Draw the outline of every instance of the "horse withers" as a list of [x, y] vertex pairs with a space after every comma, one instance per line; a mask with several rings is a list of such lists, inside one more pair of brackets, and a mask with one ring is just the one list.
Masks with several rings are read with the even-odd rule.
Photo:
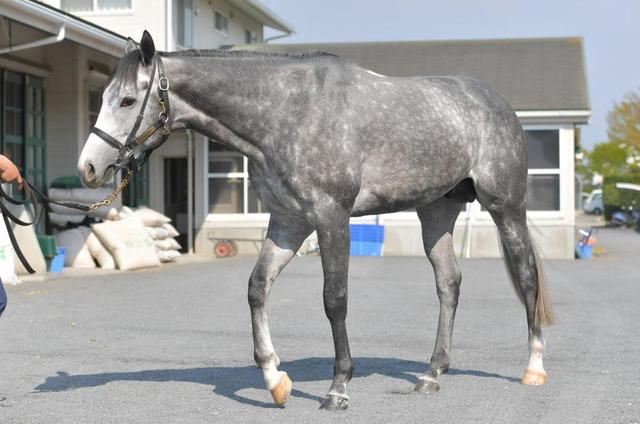
[[[440, 311], [435, 347], [427, 370], [419, 379], [414, 390], [431, 393], [440, 390], [440, 376], [449, 369], [449, 353], [461, 279], [454, 252], [452, 235], [456, 218], [466, 203], [477, 199], [490, 213], [498, 229], [507, 270], [517, 294], [526, 308], [530, 358], [522, 384], [533, 385], [545, 384], [543, 327], [553, 320], [541, 269], [526, 223], [527, 146], [523, 131], [509, 104], [488, 85], [473, 78], [453, 76], [401, 78], [381, 76], [326, 52], [297, 55], [209, 50], [190, 50], [173, 53], [156, 52], [151, 36], [145, 30], [139, 46], [131, 40], [106, 87], [96, 126], [100, 129], [89, 136], [77, 164], [86, 186], [97, 186], [111, 179], [117, 169], [130, 167], [134, 160], [160, 146], [169, 131], [192, 129], [249, 157], [251, 180], [262, 203], [271, 214], [267, 234], [249, 282], [248, 295], [253, 329], [254, 355], [276, 404], [284, 404], [293, 386], [286, 372], [279, 370], [279, 361], [271, 340], [265, 305], [273, 282], [311, 232], [317, 232], [324, 278], [324, 307], [332, 329], [335, 348], [334, 379], [320, 408], [331, 410], [348, 408], [347, 386], [353, 371], [345, 321], [347, 313], [350, 217], [415, 208], [420, 219], [425, 252], [435, 272]], [[163, 126], [140, 143], [142, 129]], [[167, 114], [163, 98], [172, 106]], [[143, 117], [136, 122], [136, 111]]]

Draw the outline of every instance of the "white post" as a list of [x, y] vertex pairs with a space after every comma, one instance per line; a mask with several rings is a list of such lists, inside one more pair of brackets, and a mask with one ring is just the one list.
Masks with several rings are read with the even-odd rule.
[[187, 234], [188, 246], [188, 253], [191, 254], [194, 252], [193, 225], [194, 221], [193, 212], [193, 198], [194, 192], [193, 185], [194, 187], [193, 174], [193, 161], [194, 155], [193, 151], [194, 147], [194, 136], [192, 130], [187, 130], [188, 148], [188, 154], [187, 158], [188, 162], [187, 170], [188, 174], [188, 194], [187, 199], [188, 203], [187, 212], [188, 230]]

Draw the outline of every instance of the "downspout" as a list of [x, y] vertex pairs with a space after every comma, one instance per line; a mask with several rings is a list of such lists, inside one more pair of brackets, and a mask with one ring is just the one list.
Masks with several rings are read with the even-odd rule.
[[189, 255], [194, 253], [193, 227], [194, 219], [193, 200], [194, 189], [193, 174], [194, 144], [194, 136], [192, 130], [187, 130], [188, 152], [188, 158], [187, 156], [188, 164], [187, 168], [188, 176], [188, 185], [187, 189], [188, 191], [187, 219], [188, 229], [187, 233], [188, 249]]
[[271, 41], [288, 37], [292, 35], [294, 33], [284, 33], [286, 34], [276, 35], [278, 36], [269, 37], [263, 40], [263, 43], [266, 44], [270, 41]]
[[166, 40], [165, 51], [169, 52], [174, 50], [173, 41], [174, 37], [173, 30], [173, 0], [166, 0]]
[[60, 42], [65, 39], [65, 25], [60, 25], [57, 35], [52, 36], [39, 40], [34, 41], [12, 46], [7, 47], [0, 49], [0, 55], [2, 54], [33, 48], [52, 44]]

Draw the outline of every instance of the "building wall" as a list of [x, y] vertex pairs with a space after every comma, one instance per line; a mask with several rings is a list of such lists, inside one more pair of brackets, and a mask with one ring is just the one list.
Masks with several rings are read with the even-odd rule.
[[[86, 20], [122, 35], [131, 37], [136, 40], [140, 40], [142, 33], [145, 29], [151, 33], [157, 48], [162, 50], [166, 49], [167, 43], [166, 31], [167, 21], [166, 10], [167, 0], [132, 0], [132, 10], [126, 11], [119, 11], [105, 12], [101, 11], [91, 12], [78, 12], [74, 14], [79, 17]], [[42, 0], [46, 3], [55, 7], [60, 8], [61, 0]]]
[[[259, 42], [262, 42], [262, 24], [240, 11], [232, 7], [223, 0], [203, 1], [197, 1], [198, 6], [194, 12], [197, 12], [194, 17], [194, 48], [203, 49], [219, 48], [221, 46], [236, 44], [245, 44], [245, 29], [250, 29], [257, 33]], [[229, 18], [229, 29], [228, 34], [224, 34], [214, 28], [214, 11], [217, 10]]]
[[[574, 207], [574, 125], [569, 123], [560, 124], [528, 123], [524, 120], [523, 125], [525, 129], [554, 129], [559, 131], [559, 165], [560, 185], [559, 211], [528, 211], [528, 223], [533, 240], [539, 247], [541, 255], [548, 258], [570, 259], [574, 257], [575, 224]], [[257, 254], [261, 244], [256, 242], [264, 237], [268, 223], [268, 214], [227, 214], [223, 215], [207, 214], [201, 224], [196, 233], [195, 252], [207, 255], [213, 255], [216, 241], [227, 239], [237, 239], [240, 254]], [[500, 257], [497, 230], [488, 212], [481, 210], [479, 203], [475, 202], [460, 214], [455, 227], [454, 236], [456, 255], [463, 257]], [[385, 228], [384, 254], [390, 256], [423, 256], [424, 252], [422, 244], [420, 223], [415, 212], [399, 212], [391, 214], [364, 217], [352, 219], [352, 223], [383, 224]], [[196, 208], [207, 212], [208, 205], [196, 203]]]

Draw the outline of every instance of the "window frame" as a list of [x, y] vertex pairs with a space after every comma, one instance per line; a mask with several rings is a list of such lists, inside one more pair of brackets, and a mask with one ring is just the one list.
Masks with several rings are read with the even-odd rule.
[[84, 11], [76, 11], [67, 9], [62, 6], [62, 1], [60, 4], [60, 9], [68, 13], [80, 16], [112, 16], [133, 15], [135, 12], [135, 6], [136, 0], [130, 0], [131, 3], [130, 8], [124, 9], [116, 9], [112, 10], [106, 9], [102, 9], [98, 8], [98, 0], [92, 0], [92, 10]]
[[[229, 15], [223, 12], [219, 9], [214, 9], [213, 20], [213, 29], [219, 34], [225, 37], [228, 37], [229, 35], [230, 18]], [[216, 14], [220, 14], [222, 17], [226, 19], [226, 32], [216, 27]]]
[[[175, 16], [172, 18], [175, 24], [173, 36], [175, 44], [177, 50], [182, 50], [194, 48], [194, 26], [195, 14], [194, 9], [196, 0], [182, 0], [182, 4], [178, 1], [173, 2], [174, 7], [173, 12]], [[179, 17], [182, 16], [183, 20], [186, 15], [185, 1], [190, 1], [191, 3], [190, 11], [191, 17], [191, 24], [189, 37], [190, 39], [190, 43], [185, 43], [186, 39], [181, 42], [180, 37], [180, 28]], [[184, 26], [182, 29], [182, 38], [187, 38]], [[181, 15], [179, 11], [181, 4], [183, 10]]]
[[[213, 140], [208, 140], [206, 147], [206, 154], [204, 156], [204, 197], [205, 221], [236, 221], [240, 220], [251, 221], [268, 221], [270, 214], [267, 212], [249, 212], [249, 187], [250, 181], [248, 169], [249, 167], [249, 161], [247, 157], [238, 152], [232, 151], [234, 153], [242, 157], [242, 171], [238, 172], [209, 172], [209, 155], [215, 152], [210, 147]], [[209, 202], [209, 183], [210, 179], [241, 179], [243, 190], [242, 194], [243, 204], [243, 212], [239, 213], [215, 213], [211, 212]]]

